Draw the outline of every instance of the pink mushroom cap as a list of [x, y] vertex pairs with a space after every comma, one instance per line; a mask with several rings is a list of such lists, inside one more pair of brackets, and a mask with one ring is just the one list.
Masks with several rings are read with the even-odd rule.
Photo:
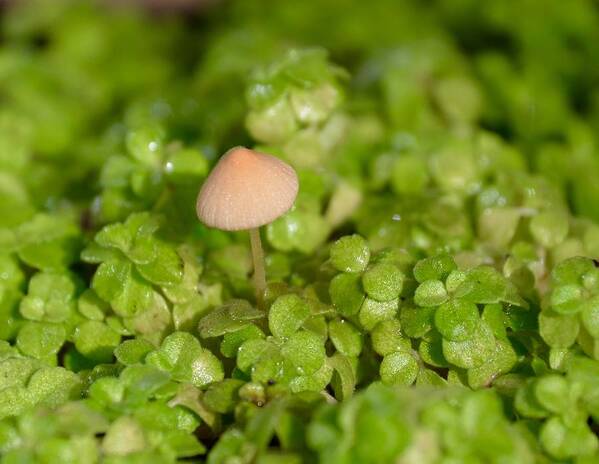
[[293, 168], [278, 158], [242, 147], [234, 147], [223, 155], [204, 183], [198, 195], [196, 206], [197, 217], [207, 226], [229, 231], [253, 229], [272, 222], [291, 208], [297, 196], [299, 185], [297, 174]]

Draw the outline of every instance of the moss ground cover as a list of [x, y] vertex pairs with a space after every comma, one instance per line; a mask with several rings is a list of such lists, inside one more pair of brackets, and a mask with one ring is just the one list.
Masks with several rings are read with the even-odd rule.
[[[589, 464], [599, 462], [599, 13], [593, 1], [358, 0], [305, 2], [233, 1], [198, 14], [181, 16], [111, 8], [92, 2], [31, 0], [5, 9], [0, 25], [0, 463], [152, 463], [205, 462], [209, 464], [390, 463], [552, 463]], [[196, 195], [221, 153], [238, 144], [275, 155], [296, 169], [300, 187], [294, 207], [263, 229], [267, 286], [262, 305], [256, 304], [247, 234], [209, 229], [195, 218]]]

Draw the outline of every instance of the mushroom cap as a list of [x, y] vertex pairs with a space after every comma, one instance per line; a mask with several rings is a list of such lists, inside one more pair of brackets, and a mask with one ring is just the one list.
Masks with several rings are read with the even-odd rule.
[[242, 147], [235, 147], [223, 155], [204, 183], [198, 195], [196, 206], [197, 216], [205, 225], [223, 230], [245, 230], [255, 228], [271, 222], [289, 210], [293, 204], [297, 195], [299, 186], [297, 175], [293, 168], [276, 157], [258, 152]]

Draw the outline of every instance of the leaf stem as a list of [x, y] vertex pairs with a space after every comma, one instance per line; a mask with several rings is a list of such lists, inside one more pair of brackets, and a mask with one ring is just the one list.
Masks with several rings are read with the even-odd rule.
[[259, 228], [254, 228], [249, 230], [254, 270], [253, 279], [255, 288], [257, 305], [259, 309], [262, 309], [264, 300], [264, 295], [266, 287], [264, 256], [261, 241]]

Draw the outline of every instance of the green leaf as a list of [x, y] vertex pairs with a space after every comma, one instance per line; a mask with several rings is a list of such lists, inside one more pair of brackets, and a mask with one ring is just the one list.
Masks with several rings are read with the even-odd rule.
[[494, 269], [488, 266], [479, 266], [468, 271], [465, 280], [456, 290], [455, 296], [462, 299], [476, 303], [496, 303], [501, 301], [505, 298], [507, 291], [507, 282], [505, 278]]
[[264, 351], [251, 368], [251, 380], [258, 384], [268, 384], [277, 383], [286, 384], [292, 375], [295, 368], [288, 360], [284, 358], [279, 348], [272, 345], [268, 350]]
[[195, 181], [199, 177], [205, 177], [208, 172], [208, 161], [204, 154], [198, 150], [189, 148], [183, 148], [172, 154], [167, 160], [165, 164], [165, 171], [168, 176], [175, 181], [180, 182], [187, 180]]
[[482, 240], [498, 248], [502, 248], [508, 246], [515, 234], [520, 221], [521, 213], [517, 208], [495, 207], [493, 208], [485, 208], [478, 218], [478, 232]]
[[515, 398], [514, 405], [518, 413], [526, 417], [535, 418], [543, 418], [548, 416], [549, 412], [538, 401], [535, 391], [535, 379], [529, 379], [525, 384], [518, 389]]
[[412, 385], [416, 379], [419, 369], [418, 364], [412, 353], [408, 351], [396, 351], [385, 356], [382, 361], [380, 367], [380, 373], [382, 381], [388, 385]]
[[429, 181], [429, 176], [426, 162], [424, 158], [412, 155], [406, 155], [396, 160], [393, 166], [391, 177], [391, 184], [394, 191], [400, 195], [407, 194], [417, 194], [423, 191]]
[[129, 154], [138, 161], [148, 166], [153, 167], [158, 165], [163, 152], [164, 147], [165, 131], [159, 124], [147, 124], [137, 129], [129, 131], [126, 138], [126, 144]]
[[401, 325], [406, 335], [412, 338], [421, 338], [433, 327], [434, 315], [436, 311], [436, 307], [425, 307], [421, 308], [417, 307], [405, 307], [401, 309], [400, 316]]
[[[478, 190], [479, 179], [478, 166], [475, 158], [473, 154], [471, 145], [460, 140], [456, 142], [450, 139], [448, 143], [443, 145], [443, 148], [433, 155], [430, 164], [433, 177], [435, 181], [442, 190], [467, 194]], [[464, 98], [465, 90], [460, 88], [462, 94], [461, 109], [465, 106]], [[440, 84], [439, 89], [444, 89]], [[453, 104], [451, 109], [454, 109]]]
[[3, 418], [11, 416], [18, 416], [35, 404], [33, 399], [28, 391], [25, 387], [17, 386], [13, 386], [2, 390], [2, 395], [0, 395], [0, 418]]
[[143, 277], [149, 281], [157, 285], [169, 287], [181, 283], [183, 276], [183, 262], [173, 247], [161, 241], [156, 241], [154, 247], [155, 252], [152, 261], [145, 263], [140, 263], [136, 264], [136, 268]]
[[551, 274], [552, 283], [556, 286], [570, 284], [578, 285], [582, 284], [582, 276], [586, 273], [594, 270], [594, 266], [592, 260], [582, 257], [574, 257], [565, 260], [556, 265]]
[[347, 273], [343, 273], [334, 277], [331, 282], [329, 288], [330, 297], [334, 307], [342, 316], [350, 316], [358, 313], [365, 299], [365, 295], [362, 288], [360, 275]]
[[40, 366], [39, 361], [29, 358], [13, 357], [9, 357], [0, 361], [0, 391], [12, 387], [24, 387], [31, 376]]
[[218, 413], [224, 414], [233, 411], [235, 406], [239, 400], [238, 391], [244, 385], [243, 381], [235, 379], [225, 379], [223, 381], [210, 385], [203, 396], [203, 400], [206, 406]]
[[259, 338], [244, 341], [239, 348], [236, 360], [237, 367], [242, 371], [249, 374], [252, 366], [259, 361], [262, 356], [265, 355], [269, 356], [273, 353], [277, 353], [278, 351], [276, 346], [272, 342]]
[[439, 333], [434, 331], [426, 335], [426, 338], [421, 341], [418, 348], [418, 352], [424, 362], [432, 366], [439, 367], [450, 367], [450, 365], [443, 355], [443, 350], [442, 343], [443, 339]]
[[380, 322], [394, 318], [397, 313], [399, 305], [399, 300], [396, 299], [385, 302], [380, 302], [367, 297], [364, 301], [360, 309], [358, 317], [360, 323], [365, 330], [370, 331]]
[[198, 387], [202, 387], [211, 383], [223, 380], [224, 374], [222, 363], [209, 350], [202, 348], [199, 341], [191, 334], [184, 332], [175, 332], [164, 339], [161, 346], [158, 350], [147, 355], [146, 362], [162, 370], [169, 372], [174, 380], [182, 382], [188, 382]]
[[466, 277], [466, 272], [459, 270], [454, 270], [449, 273], [446, 279], [445, 284], [446, 289], [448, 293], [453, 294], [457, 289], [464, 281]]
[[55, 322], [62, 322], [69, 318], [74, 311], [75, 307], [75, 294], [76, 288], [75, 283], [72, 278], [67, 274], [50, 272], [41, 272], [34, 275], [29, 282], [28, 292], [21, 302], [20, 307], [20, 311], [23, 316], [28, 319], [40, 321]]
[[333, 374], [333, 368], [326, 362], [322, 364], [320, 369], [309, 375], [301, 375], [293, 378], [289, 383], [290, 390], [294, 393], [309, 391], [318, 392], [322, 391], [331, 381]]
[[105, 248], [101, 246], [94, 242], [90, 242], [81, 252], [80, 256], [82, 261], [86, 263], [95, 264], [99, 264], [103, 262], [116, 259], [120, 259], [122, 255], [118, 250]]
[[303, 299], [298, 296], [293, 294], [279, 296], [270, 307], [268, 315], [269, 328], [272, 334], [278, 337], [284, 338], [288, 338], [299, 329], [310, 314], [310, 309], [308, 305]]
[[225, 334], [220, 346], [220, 350], [223, 355], [228, 358], [235, 358], [241, 345], [247, 340], [256, 339], [264, 339], [265, 337], [264, 333], [257, 326], [250, 324], [234, 332], [230, 332]]
[[336, 349], [341, 353], [349, 357], [356, 357], [360, 355], [363, 343], [361, 333], [349, 322], [344, 320], [336, 319], [329, 322], [329, 337]]
[[495, 337], [501, 339], [507, 338], [506, 329], [509, 323], [508, 317], [504, 312], [501, 304], [489, 304], [484, 307], [482, 315], [482, 320], [489, 325], [493, 332]]
[[285, 99], [279, 99], [268, 107], [259, 111], [255, 110], [248, 113], [245, 122], [247, 129], [254, 139], [264, 143], [279, 143], [284, 141], [290, 137], [297, 129], [297, 123], [293, 111], [289, 102]]
[[219, 307], [214, 309], [200, 320], [198, 328], [202, 338], [208, 338], [217, 337], [229, 333], [234, 332], [246, 326], [252, 321], [261, 319], [265, 317], [264, 313], [254, 308], [245, 300], [232, 300]]
[[153, 292], [149, 305], [135, 315], [123, 318], [122, 322], [118, 319], [111, 317], [107, 318], [106, 322], [112, 328], [120, 333], [141, 335], [151, 342], [157, 345], [172, 328], [171, 314], [168, 305], [162, 296], [158, 292]]
[[[193, 433], [199, 425], [199, 419], [190, 411], [177, 405], [170, 404], [159, 398], [155, 401], [151, 401], [143, 407], [138, 409], [134, 412], [134, 416], [140, 424], [145, 429], [159, 430], [163, 432], [181, 432], [189, 434]], [[169, 390], [169, 396], [178, 390], [178, 388]]]
[[246, 438], [242, 432], [235, 428], [231, 428], [222, 434], [215, 446], [210, 451], [207, 462], [209, 464], [218, 464], [226, 462], [229, 458], [234, 459], [238, 458], [242, 448], [245, 444], [249, 444]]
[[417, 287], [414, 296], [414, 301], [418, 306], [427, 307], [437, 306], [447, 301], [448, 295], [443, 282], [436, 280], [426, 280]]
[[146, 355], [150, 352], [154, 350], [154, 346], [146, 340], [140, 339], [133, 339], [129, 340], [126, 340], [115, 348], [114, 352], [116, 359], [121, 363], [125, 365], [131, 365], [143, 362]]
[[574, 314], [583, 309], [583, 287], [579, 285], [569, 284], [558, 286], [552, 290], [550, 297], [551, 307], [555, 312], [566, 315], [569, 314]]
[[32, 399], [36, 403], [40, 403], [51, 407], [55, 407], [69, 400], [80, 396], [82, 386], [80, 378], [76, 374], [61, 367], [46, 367], [40, 369], [33, 374], [30, 379], [27, 386], [27, 390]]
[[41, 270], [58, 270], [67, 268], [77, 257], [81, 246], [78, 228], [72, 220], [59, 215], [37, 214], [31, 220], [20, 225], [16, 231], [19, 238], [18, 254], [20, 259], [28, 265]]
[[395, 319], [388, 320], [378, 324], [371, 333], [372, 346], [375, 351], [382, 356], [385, 356], [396, 351], [407, 350], [411, 349], [410, 340], [402, 335], [400, 320]]
[[274, 434], [276, 425], [279, 423], [280, 418], [284, 411], [285, 399], [275, 399], [263, 408], [258, 411], [249, 421], [246, 427], [246, 435], [249, 441], [255, 445], [258, 449], [262, 450], [266, 448]]
[[591, 456], [596, 454], [599, 447], [599, 440], [584, 422], [571, 424], [566, 424], [564, 420], [560, 417], [553, 417], [544, 423], [540, 431], [539, 439], [544, 449], [553, 457], [560, 460], [586, 455]]
[[569, 401], [569, 393], [570, 387], [567, 381], [564, 377], [553, 374], [541, 377], [534, 383], [534, 393], [537, 400], [541, 406], [550, 411], [558, 414], [567, 412], [567, 410], [571, 405]]
[[319, 213], [297, 209], [294, 209], [267, 225], [266, 233], [269, 243], [276, 249], [280, 251], [289, 251], [296, 250], [305, 254], [312, 254], [319, 246], [323, 244], [330, 232], [330, 225]]
[[207, 297], [196, 293], [190, 300], [180, 303], [176, 303], [173, 305], [172, 314], [173, 323], [176, 330], [192, 332], [197, 328], [200, 320], [210, 309], [210, 302]]
[[480, 319], [478, 309], [476, 304], [454, 299], [441, 305], [435, 313], [435, 325], [437, 329], [445, 339], [458, 342], [471, 338], [479, 323]]
[[397, 266], [391, 263], [383, 263], [376, 264], [369, 268], [362, 277], [362, 284], [365, 291], [369, 297], [379, 301], [388, 301], [396, 299], [402, 291], [405, 276]]
[[59, 351], [66, 339], [66, 330], [62, 325], [42, 322], [27, 322], [22, 327], [17, 336], [17, 345], [20, 351], [29, 356], [39, 359], [43, 359], [56, 354]]
[[201, 443], [197, 437], [181, 431], [175, 431], [167, 434], [163, 439], [164, 445], [169, 447], [178, 458], [190, 458], [206, 452], [206, 447]]
[[489, 386], [495, 378], [502, 374], [507, 373], [513, 368], [517, 361], [517, 355], [510, 343], [505, 340], [496, 340], [495, 350], [489, 356], [484, 363], [478, 366], [468, 369], [467, 376], [468, 385], [472, 388], [481, 388]]
[[[207, 408], [203, 401], [201, 400], [202, 394], [199, 389], [190, 384], [179, 384], [176, 394], [168, 403], [169, 407], [182, 406], [196, 414], [203, 421], [210, 427], [213, 428], [217, 426], [217, 416], [214, 412]], [[197, 423], [196, 425], [191, 427], [197, 427]]]
[[281, 354], [295, 366], [299, 375], [308, 375], [312, 374], [321, 368], [324, 362], [326, 357], [324, 345], [320, 337], [312, 332], [303, 330], [293, 334], [281, 349]]
[[340, 238], [331, 246], [330, 255], [331, 264], [338, 270], [342, 272], [355, 273], [364, 271], [368, 264], [370, 257], [370, 251], [367, 243], [365, 239], [357, 234]]
[[117, 249], [121, 251], [134, 262], [138, 264], [146, 264], [150, 262], [154, 259], [156, 251], [156, 241], [153, 237], [153, 233], [158, 229], [158, 222], [148, 213], [136, 213], [129, 216], [125, 223], [116, 223], [105, 226], [95, 237], [95, 242], [104, 247]]
[[336, 353], [326, 361], [334, 370], [334, 373], [331, 382], [336, 398], [340, 400], [346, 400], [353, 395], [356, 385], [356, 376], [350, 359], [346, 356], [340, 353]]
[[567, 348], [574, 344], [579, 332], [580, 326], [579, 319], [575, 316], [561, 315], [550, 310], [546, 310], [539, 313], [539, 331], [541, 336], [549, 346], [556, 348]]
[[459, 367], [466, 368], [471, 368], [479, 366], [485, 362], [494, 351], [496, 343], [491, 330], [486, 323], [481, 321], [472, 335], [472, 337], [463, 341], [457, 341], [443, 340], [443, 353], [446, 359], [451, 363]]
[[418, 261], [416, 264], [413, 271], [415, 279], [420, 283], [422, 283], [428, 280], [445, 280], [451, 272], [457, 269], [455, 262], [451, 256], [447, 254], [440, 254]]
[[94, 290], [87, 288], [80, 296], [78, 300], [78, 307], [79, 313], [88, 319], [93, 320], [103, 320], [109, 309], [109, 305], [103, 300], [98, 297]]
[[7, 289], [9, 288], [16, 289], [20, 288], [25, 281], [25, 277], [24, 273], [21, 269], [15, 256], [8, 254], [0, 254], [0, 286]]
[[137, 314], [150, 306], [153, 296], [153, 290], [151, 286], [146, 283], [133, 267], [131, 263], [122, 259], [117, 260], [111, 260], [101, 264], [94, 275], [92, 282], [92, 288], [95, 290], [99, 297], [110, 303], [116, 314], [123, 316], [129, 316]]
[[535, 215], [530, 222], [530, 230], [531, 234], [537, 243], [547, 248], [551, 248], [562, 242], [568, 234], [569, 226], [568, 215], [562, 212], [554, 211], [548, 211]]
[[583, 308], [581, 314], [581, 320], [584, 327], [591, 337], [599, 340], [599, 295], [596, 295], [583, 304]]
[[420, 369], [416, 381], [416, 385], [422, 385], [429, 386], [442, 387], [447, 386], [447, 381], [435, 372], [429, 369]]
[[171, 302], [180, 304], [188, 302], [197, 297], [198, 289], [198, 283], [200, 275], [202, 271], [202, 266], [199, 262], [195, 252], [192, 247], [184, 245], [178, 248], [178, 253], [183, 262], [183, 272], [181, 280], [178, 284], [164, 287], [163, 290], [165, 295]]
[[108, 362], [112, 360], [114, 350], [120, 343], [120, 335], [105, 324], [98, 321], [87, 321], [77, 327], [73, 336], [76, 348], [82, 354], [88, 358], [100, 362]]
[[112, 423], [102, 441], [102, 452], [109, 456], [112, 455], [121, 456], [141, 451], [147, 446], [143, 430], [139, 423], [134, 419], [128, 416], [122, 416]]

